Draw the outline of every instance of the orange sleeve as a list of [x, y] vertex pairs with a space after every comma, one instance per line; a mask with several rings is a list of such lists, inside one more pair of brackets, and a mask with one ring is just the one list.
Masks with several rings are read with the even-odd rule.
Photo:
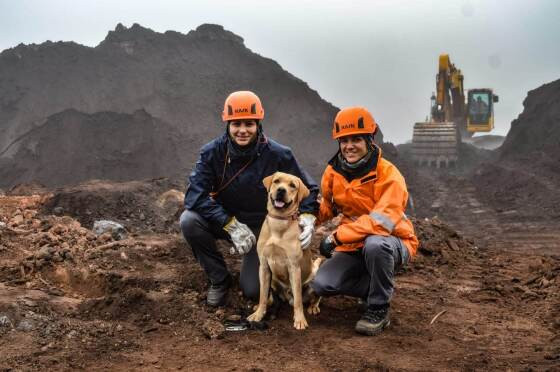
[[355, 221], [339, 226], [336, 233], [336, 237], [340, 242], [345, 244], [361, 242], [369, 235], [378, 235], [387, 236], [391, 235], [396, 226], [402, 219], [407, 217], [404, 215], [408, 194], [404, 179], [400, 173], [394, 166], [390, 165], [385, 169], [383, 174], [377, 180], [374, 187], [374, 200], [377, 200], [369, 214], [362, 215]]
[[317, 224], [323, 223], [333, 218], [334, 217], [333, 210], [333, 203], [332, 180], [333, 174], [331, 173], [330, 166], [328, 166], [323, 174], [321, 182], [321, 193], [322, 197], [320, 205], [318, 218], [317, 220]]

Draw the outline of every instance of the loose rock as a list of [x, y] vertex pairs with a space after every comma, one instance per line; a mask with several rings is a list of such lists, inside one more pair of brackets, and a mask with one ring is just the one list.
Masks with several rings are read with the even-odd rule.
[[202, 331], [205, 336], [210, 339], [218, 339], [223, 337], [225, 332], [225, 328], [223, 324], [215, 320], [209, 319], [207, 320], [206, 320], [202, 327]]
[[121, 240], [126, 238], [127, 234], [126, 230], [123, 225], [120, 224], [113, 221], [105, 220], [94, 221], [93, 232], [98, 236], [108, 232], [116, 240]]

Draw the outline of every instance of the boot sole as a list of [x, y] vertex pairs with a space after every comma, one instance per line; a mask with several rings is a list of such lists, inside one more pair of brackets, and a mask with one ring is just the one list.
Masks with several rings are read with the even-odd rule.
[[372, 329], [359, 327], [358, 325], [354, 328], [357, 333], [369, 336], [374, 336], [379, 334], [386, 328], [390, 325], [390, 320], [388, 320], [388, 321], [378, 328], [373, 330]]

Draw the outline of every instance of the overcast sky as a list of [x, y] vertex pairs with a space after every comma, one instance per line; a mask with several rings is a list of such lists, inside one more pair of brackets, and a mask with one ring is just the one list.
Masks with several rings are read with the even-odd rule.
[[410, 139], [413, 123], [422, 120], [428, 115], [430, 94], [434, 91], [438, 54], [445, 52], [464, 74], [466, 88], [490, 87], [501, 97], [496, 109], [496, 134], [506, 135], [512, 121], [522, 110], [522, 102], [528, 91], [546, 83], [560, 78], [560, 1], [552, 0], [453, 1], [355, 0], [297, 0], [178, 1], [102, 0], [90, 1], [66, 0], [0, 0], [0, 51], [20, 44], [39, 43], [49, 40], [73, 41], [95, 47], [119, 22], [129, 27], [135, 22], [159, 32], [173, 30], [185, 33], [203, 23], [217, 23], [244, 38], [246, 46], [257, 53], [275, 60], [285, 69], [306, 82], [325, 99], [337, 106], [362, 105], [368, 107], [380, 124], [388, 141], [400, 143]]

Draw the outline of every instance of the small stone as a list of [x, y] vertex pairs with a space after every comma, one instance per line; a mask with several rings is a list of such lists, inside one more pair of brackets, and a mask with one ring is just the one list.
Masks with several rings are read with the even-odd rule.
[[33, 323], [31, 321], [23, 319], [16, 327], [19, 331], [27, 332], [32, 331], [35, 327]]
[[35, 216], [36, 212], [37, 211], [26, 209], [23, 213], [23, 215], [26, 220], [30, 220]]
[[64, 213], [64, 209], [62, 207], [58, 206], [53, 209], [53, 214], [57, 216], [62, 216]]
[[141, 221], [144, 221], [146, 218], [144, 213], [140, 213], [139, 218]]
[[98, 236], [106, 233], [110, 233], [114, 240], [121, 240], [127, 238], [127, 232], [123, 225], [113, 221], [105, 220], [94, 221], [93, 232]]
[[219, 322], [214, 320], [209, 319], [207, 320], [206, 320], [202, 327], [202, 331], [205, 336], [210, 339], [218, 339], [223, 337], [225, 332], [225, 328], [223, 324]]
[[8, 316], [4, 315], [0, 315], [0, 328], [13, 328], [13, 325], [11, 321]]
[[64, 259], [67, 260], [73, 260], [73, 255], [69, 249], [64, 249], [61, 253]]
[[78, 333], [76, 330], [71, 330], [67, 335], [67, 337], [71, 339], [76, 337]]
[[52, 256], [52, 260], [55, 262], [60, 262], [64, 261], [63, 253], [61, 252], [55, 252], [57, 253]]
[[23, 223], [24, 222], [24, 218], [23, 215], [19, 214], [16, 214], [11, 220], [11, 222], [13, 226], [17, 226]]
[[35, 257], [39, 260], [43, 259], [44, 260], [48, 260], [52, 259], [54, 254], [56, 251], [55, 249], [47, 245], [43, 245], [35, 255]]
[[121, 332], [123, 331], [123, 326], [119, 324], [119, 325], [116, 326], [116, 331]]

